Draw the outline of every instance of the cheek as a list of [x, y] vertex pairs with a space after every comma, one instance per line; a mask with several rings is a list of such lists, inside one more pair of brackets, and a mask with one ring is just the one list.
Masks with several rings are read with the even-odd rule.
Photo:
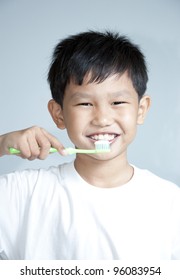
[[83, 118], [78, 116], [78, 115], [72, 112], [69, 112], [69, 114], [68, 112], [64, 118], [64, 120], [66, 127], [66, 128], [71, 129], [75, 129], [77, 125], [79, 127], [80, 124], [83, 123]]
[[134, 128], [137, 124], [137, 116], [138, 118], [137, 111], [135, 110], [131, 110], [127, 112], [125, 112], [121, 115], [121, 119], [123, 123], [124, 126], [128, 128], [132, 128], [132, 127]]
[[75, 126], [77, 126], [77, 129], [82, 128], [83, 128], [83, 125], [87, 125], [85, 124], [89, 122], [89, 118], [90, 113], [88, 109], [84, 109], [86, 110], [70, 107], [67, 106], [64, 111], [65, 111], [64, 118], [64, 122], [66, 126], [66, 128], [73, 129], [74, 129]]
[[130, 139], [127, 141], [131, 142], [134, 138], [136, 134], [137, 128], [137, 112], [134, 110], [132, 110], [127, 113], [129, 114], [123, 114], [121, 120], [121, 126], [124, 134], [127, 139]]
[[82, 131], [83, 127], [83, 118], [78, 116], [76, 113], [71, 110], [67, 110], [66, 114], [64, 116], [64, 121], [65, 125], [68, 135], [71, 140], [71, 141], [76, 142], [77, 135]]

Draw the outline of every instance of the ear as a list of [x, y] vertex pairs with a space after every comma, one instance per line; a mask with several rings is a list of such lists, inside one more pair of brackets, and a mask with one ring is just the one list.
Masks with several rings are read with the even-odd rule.
[[65, 127], [63, 115], [63, 111], [61, 106], [53, 99], [51, 99], [48, 103], [48, 107], [49, 113], [50, 113], [53, 120], [57, 126], [57, 127], [61, 129], [65, 129]]
[[144, 122], [144, 120], [149, 109], [151, 104], [151, 100], [149, 96], [148, 95], [144, 95], [146, 96], [143, 96], [139, 102], [139, 107], [138, 111], [137, 124], [143, 124]]

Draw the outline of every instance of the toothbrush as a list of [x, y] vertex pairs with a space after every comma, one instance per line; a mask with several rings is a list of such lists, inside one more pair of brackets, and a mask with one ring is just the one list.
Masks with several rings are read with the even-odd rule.
[[[67, 155], [70, 155], [78, 153], [85, 154], [92, 154], [103, 153], [110, 152], [110, 146], [109, 141], [103, 140], [99, 140], [95, 142], [95, 149], [78, 149], [70, 147], [69, 148], [65, 148], [65, 150], [67, 153]], [[11, 154], [19, 154], [21, 153], [20, 150], [18, 150], [14, 148], [9, 148], [10, 155]], [[49, 151], [49, 153], [52, 153], [57, 152], [57, 149], [51, 147]]]

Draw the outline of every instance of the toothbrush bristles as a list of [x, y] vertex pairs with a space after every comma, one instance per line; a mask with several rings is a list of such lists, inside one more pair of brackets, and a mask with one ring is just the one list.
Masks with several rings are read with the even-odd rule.
[[95, 142], [95, 147], [96, 151], [101, 152], [109, 152], [110, 150], [110, 146], [109, 141], [105, 140], [99, 140]]

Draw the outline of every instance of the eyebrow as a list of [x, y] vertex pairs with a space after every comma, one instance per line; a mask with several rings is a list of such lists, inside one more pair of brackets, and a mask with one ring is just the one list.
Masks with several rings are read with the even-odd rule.
[[132, 96], [129, 91], [125, 90], [121, 90], [123, 91], [114, 92], [110, 93], [110, 96], [113, 97], [132, 97]]
[[[127, 97], [132, 98], [131, 94], [128, 92], [130, 91], [124, 90], [121, 91], [108, 93], [108, 96], [112, 98], [113, 96], [113, 98], [120, 97]], [[80, 98], [88, 98], [92, 97], [92, 94], [84, 92], [77, 92], [73, 93], [73, 94], [71, 98], [73, 99]]]
[[71, 98], [73, 99], [80, 98], [87, 98], [91, 97], [91, 94], [90, 94], [83, 92], [76, 92], [74, 93], [73, 94]]

